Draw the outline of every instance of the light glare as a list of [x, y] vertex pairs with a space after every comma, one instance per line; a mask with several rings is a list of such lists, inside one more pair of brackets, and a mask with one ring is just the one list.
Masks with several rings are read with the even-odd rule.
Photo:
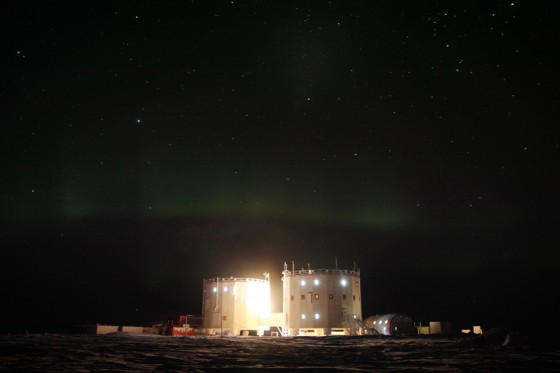
[[252, 313], [258, 315], [265, 315], [270, 313], [270, 304], [261, 300], [266, 299], [270, 299], [270, 289], [268, 284], [259, 283], [251, 282], [247, 282], [247, 291], [245, 300], [247, 305], [248, 310]]

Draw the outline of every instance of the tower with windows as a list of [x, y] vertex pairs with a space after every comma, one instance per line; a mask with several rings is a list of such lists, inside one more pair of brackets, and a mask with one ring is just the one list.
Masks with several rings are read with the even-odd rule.
[[205, 334], [212, 335], [220, 334], [225, 335], [243, 335], [251, 333], [262, 335], [264, 329], [268, 327], [270, 316], [270, 285], [268, 273], [265, 273], [265, 279], [245, 278], [213, 278], [203, 280], [203, 298], [202, 313], [203, 319], [202, 326]]
[[285, 336], [308, 335], [322, 336], [327, 335], [351, 335], [358, 334], [362, 325], [361, 290], [359, 269], [348, 270], [334, 269], [314, 269], [288, 270], [285, 262], [282, 280], [283, 284], [283, 328]]

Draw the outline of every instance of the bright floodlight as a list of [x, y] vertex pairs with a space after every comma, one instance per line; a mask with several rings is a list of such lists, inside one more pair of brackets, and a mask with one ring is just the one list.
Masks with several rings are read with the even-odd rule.
[[317, 279], [315, 279], [314, 282], [315, 285], [319, 285], [319, 280]]
[[224, 288], [224, 292], [227, 292], [228, 291], [228, 287], [226, 285]]
[[302, 285], [300, 286], [305, 286], [306, 283], [305, 280], [301, 280], [300, 284]]
[[217, 287], [214, 287], [213, 290], [213, 292], [217, 292]]
[[306, 319], [306, 315], [304, 314], [302, 314], [301, 317], [301, 319], [305, 320]]
[[347, 283], [346, 279], [342, 279], [341, 281], [341, 285], [344, 286], [348, 285], [347, 284]]
[[318, 313], [317, 312], [314, 316], [316, 320], [317, 318], [317, 321], [320, 317]]
[[245, 301], [247, 306], [248, 311], [256, 315], [260, 315], [261, 316], [270, 313], [270, 303], [262, 300], [270, 300], [270, 289], [268, 283], [247, 282], [246, 289]]

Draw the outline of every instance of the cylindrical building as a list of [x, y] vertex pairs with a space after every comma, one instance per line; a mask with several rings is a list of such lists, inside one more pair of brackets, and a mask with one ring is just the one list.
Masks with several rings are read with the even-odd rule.
[[264, 280], [251, 278], [216, 278], [203, 280], [203, 301], [202, 312], [204, 333], [210, 335], [220, 334], [229, 335], [262, 335], [262, 331], [268, 326], [268, 319], [270, 311], [270, 284], [267, 272]]
[[362, 318], [360, 274], [358, 270], [320, 269], [295, 270], [289, 271], [285, 263], [283, 274], [283, 291], [284, 335], [288, 336], [305, 335], [350, 335], [359, 334], [362, 329]]
[[364, 321], [365, 326], [371, 330], [376, 334], [382, 335], [401, 336], [411, 336], [417, 334], [417, 330], [411, 317], [401, 314], [388, 314], [384, 315], [378, 315], [367, 317]]

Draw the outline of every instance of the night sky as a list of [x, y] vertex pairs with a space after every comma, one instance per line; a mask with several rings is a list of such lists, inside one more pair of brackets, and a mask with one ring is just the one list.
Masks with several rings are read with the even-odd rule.
[[457, 326], [506, 326], [516, 329], [529, 328], [534, 316], [559, 312], [555, 304], [558, 263], [558, 175], [560, 154], [558, 68], [558, 9], [556, 2], [505, 1], [192, 1], [30, 1], [12, 2], [1, 14], [2, 47], [0, 96], [2, 103], [0, 208], [2, 309], [0, 331], [55, 330], [81, 323], [151, 324], [175, 314], [200, 314], [202, 279], [216, 277], [259, 277], [270, 271], [276, 312], [281, 311], [280, 280], [284, 262], [307, 268], [333, 268], [337, 256], [339, 268], [361, 267], [363, 315], [401, 312], [417, 321], [450, 320]]

